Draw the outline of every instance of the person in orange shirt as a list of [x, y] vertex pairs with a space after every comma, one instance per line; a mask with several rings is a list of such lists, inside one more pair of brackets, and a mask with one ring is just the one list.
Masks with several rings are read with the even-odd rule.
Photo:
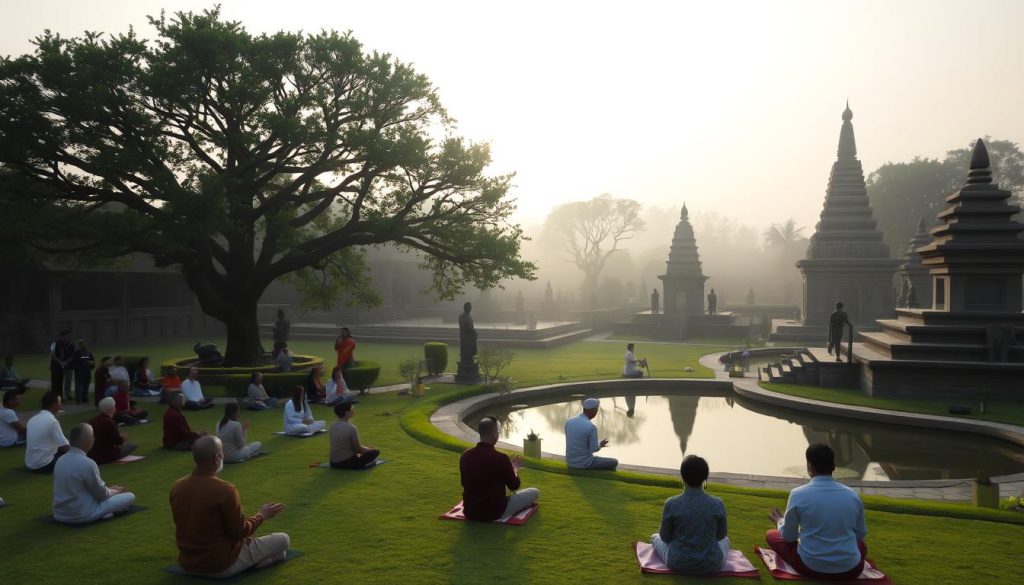
[[165, 374], [162, 378], [161, 383], [163, 387], [161, 391], [159, 402], [161, 404], [170, 404], [174, 397], [181, 393], [181, 380], [174, 367], [167, 367]]
[[356, 347], [356, 343], [347, 327], [343, 327], [340, 332], [340, 336], [337, 338], [334, 346], [337, 353], [337, 366], [345, 370], [356, 365], [354, 358], [354, 351]]

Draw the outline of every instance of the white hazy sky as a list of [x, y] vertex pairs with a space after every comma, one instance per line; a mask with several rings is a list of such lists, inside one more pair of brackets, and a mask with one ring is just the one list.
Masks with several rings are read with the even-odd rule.
[[[514, 171], [521, 220], [541, 220], [551, 205], [608, 193], [654, 205], [687, 204], [692, 211], [717, 210], [759, 228], [791, 216], [811, 228], [817, 220], [847, 98], [852, 106], [860, 156], [868, 173], [883, 162], [908, 160], [915, 155], [938, 156], [983, 134], [1024, 142], [1024, 2], [1011, 0], [863, 0], [791, 2], [534, 2], [224, 0], [224, 16], [243, 21], [250, 31], [349, 29], [369, 48], [389, 52], [431, 77], [464, 137], [492, 142], [495, 172]], [[121, 33], [131, 26], [151, 37], [145, 16], [165, 10], [201, 10], [213, 2], [133, 0], [1, 0], [0, 53], [14, 56], [31, 50], [30, 39], [46, 28], [71, 36], [86, 30]]]

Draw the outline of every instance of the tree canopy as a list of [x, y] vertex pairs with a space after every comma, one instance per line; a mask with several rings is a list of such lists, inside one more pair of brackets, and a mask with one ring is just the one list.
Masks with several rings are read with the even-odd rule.
[[0, 186], [7, 201], [5, 223], [20, 222], [20, 229], [6, 235], [43, 252], [110, 258], [135, 253], [151, 254], [159, 266], [178, 265], [205, 312], [226, 323], [228, 363], [247, 363], [260, 351], [255, 303], [273, 280], [288, 277], [322, 306], [343, 300], [371, 305], [377, 300], [361, 249], [390, 243], [416, 254], [432, 272], [434, 291], [449, 299], [468, 284], [487, 289], [507, 278], [534, 278], [534, 265], [520, 258], [521, 229], [507, 222], [515, 203], [507, 197], [511, 175], [488, 176], [489, 146], [453, 136], [454, 125], [427, 77], [387, 54], [366, 51], [349, 32], [250, 34], [240, 23], [225, 21], [216, 10], [150, 18], [158, 37], [149, 42], [132, 33], [109, 36], [86, 32], [81, 38], [65, 38], [48, 31], [35, 39], [34, 53], [0, 61]]

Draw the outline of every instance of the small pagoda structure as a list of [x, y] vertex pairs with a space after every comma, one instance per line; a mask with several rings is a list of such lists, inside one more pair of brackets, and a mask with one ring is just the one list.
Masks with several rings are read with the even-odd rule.
[[883, 331], [864, 333], [864, 344], [855, 344], [854, 358], [862, 364], [861, 387], [871, 395], [1002, 397], [1019, 398], [1024, 390], [1024, 321], [1022, 287], [1024, 272], [1024, 240], [1019, 239], [1024, 225], [1011, 217], [1020, 210], [1010, 202], [1011, 191], [1001, 189], [993, 181], [989, 157], [982, 139], [975, 144], [966, 185], [946, 199], [950, 206], [938, 215], [939, 224], [931, 230], [933, 241], [916, 249], [933, 282], [929, 309], [899, 308], [897, 319], [878, 321]]
[[875, 320], [892, 316], [894, 311], [893, 278], [900, 261], [892, 258], [873, 217], [866, 190], [862, 166], [858, 159], [852, 123], [853, 114], [848, 105], [843, 113], [836, 161], [832, 167], [820, 220], [810, 241], [805, 258], [797, 263], [804, 280], [802, 310], [803, 324], [810, 338], [822, 338], [826, 335], [829, 316], [837, 302], [843, 302], [851, 321], [860, 326], [871, 325]]
[[704, 285], [708, 277], [703, 274], [693, 229], [689, 221], [687, 208], [684, 203], [680, 216], [680, 220], [675, 229], [667, 261], [666, 274], [657, 277], [663, 282], [663, 294], [662, 303], [665, 315], [702, 315], [704, 311]]
[[921, 218], [916, 232], [909, 241], [903, 257], [903, 263], [899, 268], [901, 285], [897, 307], [918, 308], [931, 305], [932, 293], [932, 281], [931, 276], [923, 264], [921, 257], [916, 250], [930, 243], [932, 239], [926, 227], [925, 220]]

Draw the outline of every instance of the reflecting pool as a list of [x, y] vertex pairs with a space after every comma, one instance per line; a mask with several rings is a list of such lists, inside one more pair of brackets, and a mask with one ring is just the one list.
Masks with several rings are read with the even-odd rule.
[[[599, 454], [617, 458], [623, 463], [677, 469], [684, 454], [699, 454], [707, 459], [712, 471], [787, 477], [806, 477], [803, 452], [810, 443], [826, 443], [836, 451], [837, 477], [880, 481], [901, 480], [956, 479], [1024, 472], [1024, 447], [979, 435], [855, 421], [850, 419], [808, 414], [730, 396], [666, 395], [601, 396], [601, 410], [594, 420], [601, 438], [609, 438], [609, 445]], [[487, 414], [497, 414], [501, 423], [502, 440], [519, 446], [531, 429], [541, 435], [543, 451], [564, 455], [564, 422], [581, 412], [580, 394], [566, 401], [517, 405], [494, 412], [479, 412], [474, 419]]]

